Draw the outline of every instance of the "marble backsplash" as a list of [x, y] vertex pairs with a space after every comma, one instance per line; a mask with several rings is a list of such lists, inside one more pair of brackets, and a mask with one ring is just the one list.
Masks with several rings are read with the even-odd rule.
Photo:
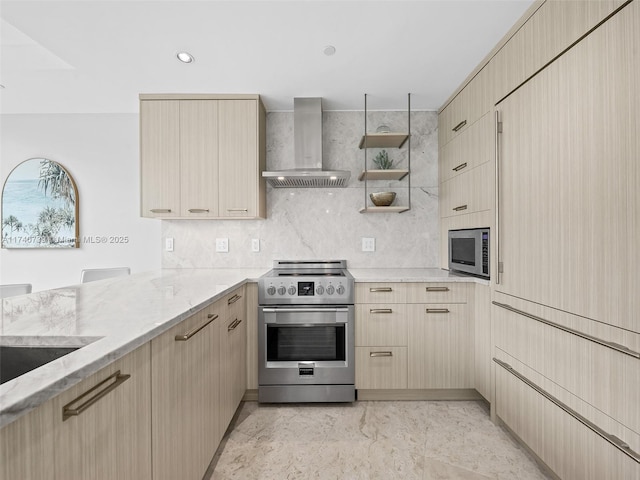
[[[267, 219], [246, 221], [184, 220], [162, 220], [162, 238], [174, 237], [174, 252], [162, 252], [162, 268], [271, 267], [273, 259], [347, 259], [351, 268], [437, 268], [439, 264], [439, 235], [437, 141], [437, 114], [433, 112], [412, 112], [411, 117], [411, 210], [403, 213], [363, 214], [358, 212], [365, 204], [364, 183], [357, 179], [364, 166], [364, 152], [357, 147], [364, 130], [364, 112], [323, 112], [323, 152], [325, 169], [351, 170], [351, 177], [346, 188], [306, 188], [276, 189], [269, 186], [267, 192]], [[267, 115], [267, 169], [291, 168], [293, 162], [293, 112], [272, 112]], [[369, 112], [367, 119], [369, 132], [384, 124], [394, 131], [407, 131], [407, 112]], [[393, 190], [397, 192], [396, 205], [407, 204], [409, 179], [398, 181], [369, 182], [368, 192]], [[387, 150], [396, 168], [407, 168], [407, 150], [406, 146], [399, 150]], [[215, 250], [215, 238], [229, 238], [229, 253], [219, 253]], [[375, 237], [375, 252], [362, 252], [362, 237]], [[260, 252], [251, 252], [251, 239], [260, 238]], [[374, 168], [372, 160], [378, 150], [369, 150], [368, 155], [368, 168]]]

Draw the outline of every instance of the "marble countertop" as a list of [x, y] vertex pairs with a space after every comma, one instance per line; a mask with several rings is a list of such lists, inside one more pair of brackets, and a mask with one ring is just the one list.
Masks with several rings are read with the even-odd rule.
[[[40, 292], [3, 299], [0, 321], [0, 345], [83, 347], [0, 386], [0, 428], [154, 338], [197, 311], [218, 300], [235, 288], [247, 282], [255, 281], [269, 269], [265, 268], [238, 269], [166, 269]], [[486, 280], [454, 274], [440, 269], [386, 269], [349, 269], [356, 282], [474, 282], [488, 284]]]
[[489, 285], [489, 281], [485, 279], [449, 272], [450, 271], [434, 268], [399, 268], [395, 269], [387, 268], [367, 268], [363, 269], [357, 268], [347, 268], [357, 282], [456, 282], [468, 282]]
[[0, 345], [55, 346], [77, 346], [82, 348], [5, 383], [0, 386], [0, 428], [157, 336], [197, 311], [218, 300], [235, 288], [264, 274], [268, 269], [169, 269], [133, 275], [2, 299], [2, 308], [0, 320]]

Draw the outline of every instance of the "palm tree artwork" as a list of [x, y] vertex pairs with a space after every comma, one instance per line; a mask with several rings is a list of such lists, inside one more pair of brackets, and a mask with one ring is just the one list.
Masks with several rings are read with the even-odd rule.
[[73, 179], [64, 167], [52, 160], [41, 158], [33, 158], [23, 162], [13, 169], [5, 183], [2, 194], [2, 248], [75, 248], [79, 247], [78, 230], [78, 217], [77, 188]]

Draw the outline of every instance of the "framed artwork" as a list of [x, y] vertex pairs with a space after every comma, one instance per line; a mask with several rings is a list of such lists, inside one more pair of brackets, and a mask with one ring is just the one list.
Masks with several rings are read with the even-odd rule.
[[32, 158], [21, 163], [12, 170], [5, 182], [2, 192], [2, 225], [1, 236], [2, 248], [79, 248], [79, 225], [78, 192], [75, 182], [67, 170], [57, 162], [42, 158]]

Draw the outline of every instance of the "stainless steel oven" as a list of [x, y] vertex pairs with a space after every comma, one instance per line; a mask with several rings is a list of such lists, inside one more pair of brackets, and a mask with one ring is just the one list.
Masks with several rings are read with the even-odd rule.
[[259, 358], [259, 402], [350, 402], [355, 400], [353, 279], [346, 269], [346, 261], [277, 261], [273, 269], [259, 280], [258, 344]]

